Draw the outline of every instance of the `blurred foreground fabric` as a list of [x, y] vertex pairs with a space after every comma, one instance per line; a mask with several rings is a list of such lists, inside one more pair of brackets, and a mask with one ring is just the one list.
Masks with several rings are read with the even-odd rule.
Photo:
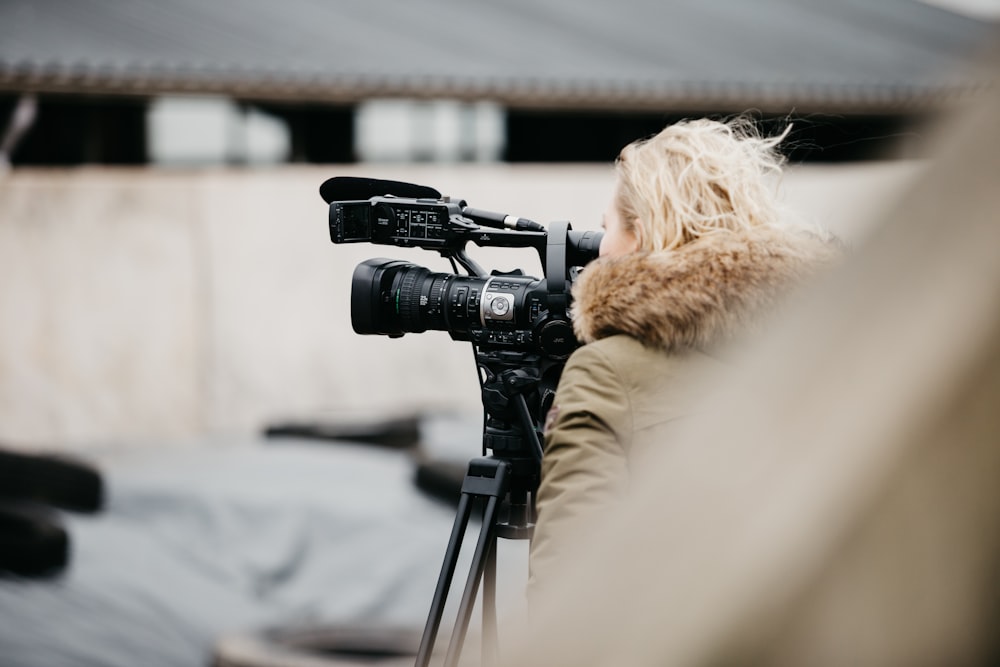
[[770, 338], [747, 346], [743, 382], [715, 397], [709, 419], [695, 425], [636, 480], [634, 496], [624, 513], [578, 537], [576, 554], [539, 602], [504, 661], [511, 665], [880, 665], [980, 665], [1000, 662], [1000, 306], [1000, 91], [994, 90], [940, 131], [935, 161], [917, 185], [840, 269], [804, 291], [801, 300], [775, 324]]

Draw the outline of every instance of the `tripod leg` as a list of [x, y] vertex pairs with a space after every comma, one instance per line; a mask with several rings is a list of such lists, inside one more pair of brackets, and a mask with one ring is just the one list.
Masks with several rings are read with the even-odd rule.
[[494, 551], [498, 533], [497, 512], [500, 501], [507, 494], [509, 463], [491, 458], [480, 458], [472, 461], [463, 483], [457, 512], [446, 554], [417, 656], [416, 667], [427, 667], [441, 622], [448, 591], [457, 563], [459, 553], [471, 511], [470, 507], [471, 497], [487, 498], [481, 530], [459, 612], [446, 659], [446, 664], [455, 665], [459, 657], [471, 614], [479, 581], [483, 576], [487, 556]]
[[483, 630], [482, 663], [483, 667], [492, 667], [497, 664], [498, 631], [497, 626], [496, 603], [496, 578], [497, 556], [497, 543], [495, 538], [488, 554], [483, 582]]
[[440, 626], [447, 594], [457, 565], [458, 557], [471, 510], [470, 497], [468, 493], [463, 492], [460, 497], [455, 520], [447, 548], [446, 553], [433, 598], [431, 608], [422, 637], [415, 665], [419, 667], [427, 667]]
[[487, 562], [487, 554], [495, 552], [496, 538], [496, 516], [499, 498], [493, 495], [488, 501], [483, 517], [483, 523], [471, 565], [468, 578], [459, 609], [458, 616], [445, 662], [446, 667], [455, 667], [459, 659], [473, 609], [479, 582], [483, 577]]

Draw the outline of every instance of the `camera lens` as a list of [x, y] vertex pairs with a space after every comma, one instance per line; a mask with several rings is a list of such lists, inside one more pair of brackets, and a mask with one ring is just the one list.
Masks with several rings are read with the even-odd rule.
[[447, 331], [455, 340], [467, 340], [501, 349], [539, 351], [553, 358], [564, 358], [577, 344], [567, 319], [552, 317], [548, 310], [546, 285], [543, 281], [521, 274], [495, 274], [489, 277], [466, 276], [448, 273], [435, 273], [425, 268], [404, 261], [375, 258], [364, 262], [355, 269], [352, 285], [351, 313], [354, 330], [360, 334], [379, 334], [394, 337], [431, 330]]
[[451, 331], [453, 337], [460, 338], [466, 334], [470, 325], [478, 322], [475, 300], [468, 297], [481, 292], [485, 279], [442, 273], [433, 273], [426, 268], [402, 261], [377, 258], [365, 261], [355, 269], [352, 284], [351, 313], [354, 330], [360, 334], [380, 334], [394, 336], [431, 330]]
[[369, 334], [402, 335], [403, 331], [395, 321], [396, 303], [392, 288], [392, 284], [398, 272], [412, 265], [402, 261], [375, 258], [367, 260], [356, 267], [352, 278], [351, 309], [352, 324], [356, 333], [365, 335]]

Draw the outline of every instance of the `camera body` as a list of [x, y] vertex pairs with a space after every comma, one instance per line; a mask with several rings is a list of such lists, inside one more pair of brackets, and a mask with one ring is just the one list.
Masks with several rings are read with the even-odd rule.
[[[465, 267], [468, 275], [437, 273], [408, 262], [383, 258], [369, 259], [356, 267], [352, 281], [351, 314], [355, 333], [397, 336], [429, 330], [446, 330], [454, 340], [468, 340], [483, 349], [533, 353], [554, 360], [566, 359], [577, 345], [569, 319], [570, 289], [578, 268], [597, 256], [602, 233], [572, 231], [568, 223], [553, 223], [548, 229], [527, 220], [471, 209], [463, 202], [446, 198], [374, 196], [366, 200], [330, 200], [329, 223], [331, 241], [337, 244], [363, 242], [434, 250]], [[522, 271], [486, 273], [468, 257], [465, 248], [469, 242], [482, 246], [535, 247], [546, 273], [543, 279], [526, 276]]]

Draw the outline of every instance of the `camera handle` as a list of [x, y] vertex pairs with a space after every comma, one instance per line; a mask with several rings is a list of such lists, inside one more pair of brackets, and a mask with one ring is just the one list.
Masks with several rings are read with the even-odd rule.
[[550, 314], [561, 319], [566, 319], [570, 301], [570, 293], [568, 288], [567, 245], [571, 223], [563, 221], [558, 221], [550, 223], [546, 243], [545, 277], [548, 294]]
[[439, 251], [442, 256], [452, 262], [453, 269], [456, 261], [467, 271], [468, 275], [478, 277], [484, 277], [489, 274], [474, 260], [469, 256], [465, 248], [453, 248], [443, 249]]
[[[444, 663], [448, 667], [456, 667], [461, 655], [479, 585], [483, 583], [483, 615], [482, 664], [495, 665], [497, 652], [496, 586], [496, 561], [497, 539], [530, 539], [533, 534], [533, 515], [528, 498], [533, 494], [541, 457], [541, 446], [530, 413], [525, 394], [537, 386], [538, 378], [529, 373], [508, 370], [493, 376], [493, 380], [484, 387], [484, 409], [510, 401], [521, 424], [521, 436], [491, 434], [488, 426], [484, 439], [492, 437], [509, 440], [527, 437], [530, 444], [530, 456], [491, 456], [472, 459], [464, 478], [455, 519], [415, 663], [416, 667], [428, 667], [443, 615], [444, 609], [475, 499], [484, 500], [481, 527]], [[502, 503], [507, 498], [509, 514], [505, 522], [501, 516]], [[522, 445], [513, 447], [513, 451], [524, 451]]]

